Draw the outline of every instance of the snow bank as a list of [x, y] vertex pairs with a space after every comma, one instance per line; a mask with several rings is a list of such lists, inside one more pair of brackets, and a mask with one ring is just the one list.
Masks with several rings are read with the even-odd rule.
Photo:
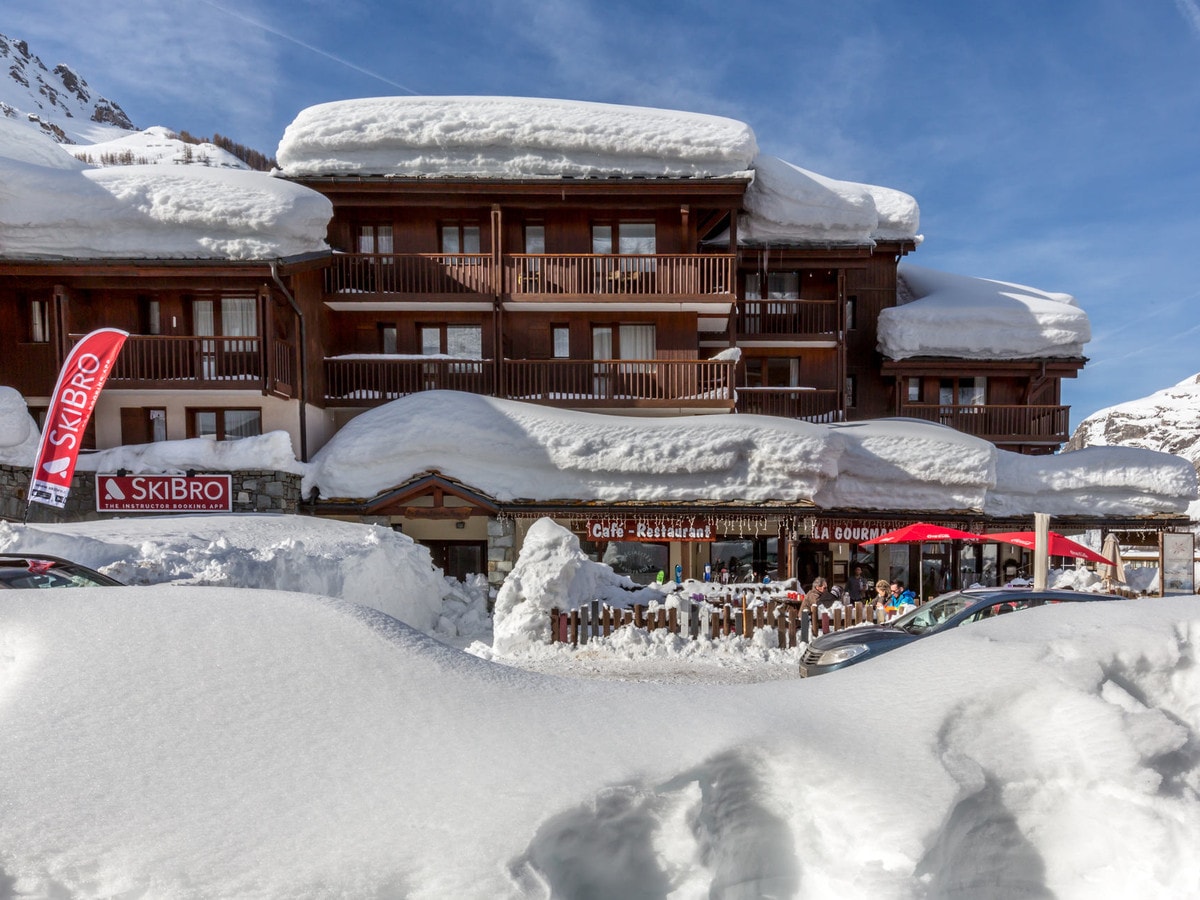
[[23, 394], [8, 386], [0, 386], [0, 463], [15, 466], [31, 468], [36, 460], [37, 449], [40, 442], [40, 431], [35, 421], [29, 413]]
[[270, 259], [326, 249], [325, 231], [333, 210], [329, 200], [315, 191], [258, 172], [190, 166], [171, 167], [144, 165], [92, 168], [74, 159], [53, 141], [19, 124], [0, 118], [0, 258], [195, 258], [239, 260]]
[[552, 609], [571, 610], [597, 599], [620, 607], [662, 596], [654, 589], [641, 589], [628, 577], [616, 574], [609, 566], [590, 560], [583, 552], [575, 535], [547, 517], [534, 522], [526, 534], [518, 560], [500, 588], [494, 608], [494, 651], [499, 655], [526, 650], [531, 644], [548, 642], [549, 636], [549, 613]]
[[500, 178], [573, 176], [714, 177], [744, 175], [757, 151], [754, 134], [746, 124], [731, 119], [695, 113], [588, 102], [535, 98], [465, 96], [368, 98], [327, 103], [304, 109], [286, 129], [276, 154], [282, 175], [293, 177], [334, 174], [366, 174], [435, 177], [483, 176]]
[[112, 473], [123, 469], [132, 474], [151, 473], [180, 474], [190, 470], [210, 471], [269, 470], [304, 475], [308, 466], [296, 459], [289, 432], [274, 431], [232, 441], [218, 441], [206, 438], [198, 438], [122, 446], [80, 455], [77, 468], [81, 471]]
[[881, 310], [878, 324], [879, 350], [893, 361], [920, 356], [945, 356], [969, 359], [1032, 359], [1052, 357], [1073, 358], [1083, 356], [1083, 347], [1091, 338], [1089, 318], [1071, 296], [993, 280], [943, 273], [902, 262], [898, 269], [900, 306]]
[[452, 622], [443, 622], [442, 597], [450, 593], [439, 570], [433, 566], [428, 550], [404, 535], [386, 528], [298, 516], [240, 514], [236, 515], [154, 516], [54, 525], [23, 525], [0, 522], [0, 551], [43, 553], [72, 559], [131, 585], [211, 585], [237, 587], [266, 587], [342, 598], [379, 610], [425, 632], [451, 631]]
[[[508, 897], [767, 896], [866, 898], [928, 896], [1185, 897], [1200, 891], [1195, 847], [1200, 846], [1200, 773], [1190, 749], [1200, 728], [1200, 614], [1193, 599], [1060, 604], [961, 628], [832, 676], [736, 687], [587, 682], [541, 677], [458, 654], [361, 605], [274, 591], [155, 587], [80, 591], [11, 592], [0, 607], [0, 786], [5, 876], [14, 896], [299, 897], [304, 896]], [[891, 702], [863, 702], [886, 685], [922, 685]]]

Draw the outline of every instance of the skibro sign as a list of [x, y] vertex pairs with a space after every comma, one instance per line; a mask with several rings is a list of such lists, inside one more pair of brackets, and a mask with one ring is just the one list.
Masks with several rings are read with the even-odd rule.
[[144, 475], [98, 474], [96, 486], [97, 512], [232, 512], [231, 475]]
[[84, 433], [101, 391], [128, 333], [120, 329], [105, 328], [91, 332], [77, 343], [65, 360], [51, 399], [30, 483], [27, 505], [36, 502], [61, 508], [65, 506]]

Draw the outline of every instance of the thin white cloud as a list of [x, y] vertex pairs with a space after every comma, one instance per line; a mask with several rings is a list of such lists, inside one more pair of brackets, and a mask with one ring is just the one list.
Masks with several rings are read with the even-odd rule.
[[206, 5], [228, 16], [260, 29], [265, 32], [323, 57], [359, 73], [411, 94], [415, 94], [419, 92], [376, 72], [360, 66], [348, 60], [313, 45], [270, 25], [261, 19], [249, 16], [209, 0], [200, 0]]
[[1195, 0], [1175, 0], [1176, 5], [1185, 19], [1196, 33], [1200, 36], [1200, 4]]

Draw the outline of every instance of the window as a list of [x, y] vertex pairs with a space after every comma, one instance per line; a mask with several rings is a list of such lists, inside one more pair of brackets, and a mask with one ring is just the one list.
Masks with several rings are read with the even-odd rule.
[[767, 295], [765, 299], [762, 294], [762, 277], [760, 273], [751, 273], [746, 276], [746, 288], [745, 293], [747, 299], [764, 299], [795, 300], [800, 299], [800, 272], [775, 272], [767, 273]]
[[44, 300], [32, 300], [29, 304], [29, 317], [28, 340], [33, 343], [47, 343], [50, 339], [49, 316], [49, 303]]
[[397, 327], [392, 324], [388, 324], [380, 323], [377, 327], [378, 331], [380, 351], [385, 354], [397, 354]]
[[846, 299], [846, 315], [845, 326], [847, 330], [852, 330], [857, 328], [857, 296], [848, 296]]
[[[624, 257], [637, 256], [653, 256], [656, 252], [656, 225], [652, 222], [634, 222], [620, 221], [616, 223], [594, 223], [592, 229], [592, 253], [598, 255], [620, 254]], [[621, 258], [613, 268], [611, 261], [598, 261], [603, 271], [619, 277], [644, 272], [654, 272], [656, 260], [652, 259]]]
[[423, 325], [419, 327], [422, 355], [444, 355], [468, 359], [482, 359], [482, 325]]
[[918, 403], [922, 402], [922, 381], [921, 377], [911, 376], [907, 378], [907, 401], [910, 403]]
[[545, 247], [545, 228], [543, 224], [526, 224], [524, 231], [524, 246], [526, 254], [543, 254], [546, 252]]
[[795, 387], [799, 385], [800, 358], [775, 357], [755, 358], [746, 358], [745, 379], [744, 387]]
[[261, 435], [261, 411], [257, 409], [206, 409], [190, 408], [188, 412], [188, 438], [209, 438], [220, 441], [234, 440]]
[[947, 378], [941, 379], [939, 385], [939, 405], [946, 406], [986, 406], [986, 377], [974, 376], [975, 377]]
[[441, 252], [448, 254], [462, 253], [467, 254], [477, 254], [481, 252], [481, 242], [480, 227], [476, 224], [457, 223], [453, 224], [443, 224], [441, 231]]
[[857, 374], [847, 374], [845, 382], [845, 404], [847, 408], [853, 408], [857, 406]]
[[166, 410], [161, 408], [152, 408], [144, 410], [146, 417], [150, 440], [152, 442], [161, 442], [167, 440], [166, 415]]
[[[362, 225], [359, 227], [357, 252], [367, 254], [385, 254], [389, 255], [394, 253], [393, 230], [392, 225]], [[384, 262], [392, 262], [390, 258]]]
[[143, 297], [139, 299], [139, 310], [141, 333], [147, 335], [162, 335], [160, 302], [156, 299]]
[[565, 359], [570, 357], [569, 327], [566, 325], [551, 325], [552, 358]]

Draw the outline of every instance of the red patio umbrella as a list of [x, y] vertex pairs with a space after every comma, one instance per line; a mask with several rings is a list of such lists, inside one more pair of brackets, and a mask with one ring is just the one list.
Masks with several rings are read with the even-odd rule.
[[[864, 542], [859, 545], [880, 544], [921, 543], [942, 542], [958, 540], [969, 541], [981, 541], [986, 539], [981, 535], [952, 528], [928, 523], [915, 523], [884, 534]], [[922, 559], [919, 563], [919, 600], [924, 598], [923, 585], [924, 564]]]
[[[1056, 532], [1050, 531], [1048, 535], [1048, 556], [1069, 557], [1097, 563], [1113, 565], [1113, 561], [1105, 557], [1099, 553]], [[982, 535], [983, 539], [1011, 544], [1031, 549], [1036, 549], [1036, 533], [1032, 531]]]
[[956, 529], [928, 523], [915, 523], [860, 543], [865, 544], [920, 543], [937, 542], [956, 540], [970, 540], [975, 541], [984, 540], [985, 536]]

